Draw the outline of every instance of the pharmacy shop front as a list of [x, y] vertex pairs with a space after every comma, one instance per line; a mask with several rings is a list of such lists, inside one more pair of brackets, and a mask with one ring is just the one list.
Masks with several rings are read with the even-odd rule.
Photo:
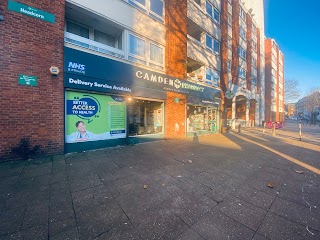
[[[186, 126], [187, 118], [187, 99], [196, 99], [197, 112], [202, 101], [209, 101], [214, 102], [214, 97], [217, 90], [192, 83], [159, 73], [114, 60], [65, 47], [64, 52], [64, 78], [65, 100], [65, 152], [75, 152], [106, 147], [150, 141], [162, 139], [170, 135], [170, 126], [180, 124], [181, 129]], [[207, 131], [209, 127], [208, 116], [210, 107], [202, 105], [206, 112], [201, 110], [202, 117], [198, 113], [193, 115], [193, 122], [199, 121], [193, 130], [198, 130], [200, 125], [200, 118], [204, 119]], [[169, 109], [183, 109], [181, 116], [182, 120], [178, 123], [173, 122], [166, 116], [170, 113]], [[186, 136], [187, 130], [175, 133]], [[170, 95], [170, 101], [167, 100]]]

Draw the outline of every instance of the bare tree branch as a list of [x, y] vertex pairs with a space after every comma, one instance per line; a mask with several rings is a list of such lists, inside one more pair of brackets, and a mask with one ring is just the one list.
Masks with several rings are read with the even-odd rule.
[[285, 83], [284, 90], [284, 97], [285, 103], [292, 103], [297, 102], [299, 97], [300, 97], [301, 93], [300, 89], [299, 88], [299, 84], [298, 80], [294, 79], [286, 79], [284, 85]]

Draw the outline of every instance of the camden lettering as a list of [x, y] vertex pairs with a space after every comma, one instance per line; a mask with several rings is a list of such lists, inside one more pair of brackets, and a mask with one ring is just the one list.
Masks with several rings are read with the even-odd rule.
[[158, 83], [165, 85], [171, 86], [177, 89], [186, 89], [195, 91], [202, 92], [204, 91], [204, 87], [203, 87], [188, 83], [188, 82], [181, 81], [178, 79], [173, 79], [165, 77], [160, 76], [155, 73], [151, 73], [145, 72], [139, 70], [139, 71], [136, 72], [136, 76], [137, 78], [153, 82]]

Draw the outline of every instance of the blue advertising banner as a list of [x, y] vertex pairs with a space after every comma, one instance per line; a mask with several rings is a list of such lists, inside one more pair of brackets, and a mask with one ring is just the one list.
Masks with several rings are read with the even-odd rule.
[[141, 68], [128, 64], [80, 51], [65, 47], [64, 52], [64, 70], [65, 74], [64, 83], [65, 87], [114, 93], [121, 94], [129, 94], [135, 96], [136, 94], [144, 89], [146, 93], [152, 91], [157, 92], [163, 92], [170, 91], [190, 95], [194, 98], [204, 99], [212, 101], [217, 101], [215, 98], [220, 91], [219, 90], [176, 78], [167, 75]]

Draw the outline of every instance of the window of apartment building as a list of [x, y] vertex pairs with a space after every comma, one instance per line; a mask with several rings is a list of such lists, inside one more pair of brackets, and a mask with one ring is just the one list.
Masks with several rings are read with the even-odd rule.
[[231, 60], [228, 60], [227, 65], [228, 72], [231, 72]]
[[97, 42], [113, 47], [115, 47], [116, 40], [115, 37], [109, 35], [105, 33], [95, 30], [94, 31], [94, 40]]
[[246, 52], [240, 45], [238, 48], [238, 52], [240, 57], [245, 60], [246, 58]]
[[255, 36], [256, 34], [257, 29], [254, 23], [252, 23], [252, 32]]
[[[97, 51], [104, 53], [113, 54], [111, 50], [107, 48], [110, 47], [121, 50], [123, 48], [122, 44], [123, 30], [118, 29], [118, 32], [113, 31], [113, 35], [108, 34], [108, 28], [104, 29], [106, 31], [100, 30], [102, 29], [97, 30], [92, 27], [79, 23], [67, 19], [66, 22], [65, 31], [72, 34], [76, 36], [73, 36], [69, 34], [67, 38], [67, 42], [74, 44]], [[81, 39], [77, 37], [78, 36], [86, 39]], [[101, 46], [101, 44], [106, 45], [106, 47]], [[97, 41], [97, 44], [93, 43]]]
[[90, 33], [89, 27], [85, 27], [85, 26], [74, 22], [68, 21], [67, 22], [66, 27], [66, 31], [73, 34], [89, 39], [89, 31]]
[[146, 64], [146, 45], [144, 40], [138, 37], [131, 34], [129, 34], [129, 60], [140, 63], [145, 64]]
[[238, 73], [239, 77], [245, 79], [246, 77], [246, 70], [243, 68], [239, 67], [238, 69]]
[[257, 68], [257, 61], [253, 56], [252, 59], [252, 67]]
[[256, 76], [257, 76], [257, 69], [256, 68], [252, 66], [251, 69], [251, 73]]
[[256, 85], [257, 83], [257, 76], [253, 73], [251, 73], [251, 81], [252, 85]]
[[139, 37], [130, 33], [129, 36], [129, 49], [128, 59], [131, 61], [139, 63], [163, 70], [164, 60], [164, 48], [161, 46]]
[[252, 42], [252, 49], [255, 51], [257, 51], [257, 43], [253, 41]]
[[220, 54], [220, 42], [215, 39], [209, 35], [207, 33], [206, 35], [206, 46], [216, 54]]
[[232, 25], [232, 14], [228, 13], [228, 23], [231, 27]]
[[211, 3], [208, 1], [206, 1], [206, 11], [207, 13], [213, 20], [219, 24], [220, 24], [220, 13], [217, 9], [213, 7]]
[[130, 4], [149, 14], [150, 16], [155, 18], [161, 21], [163, 21], [164, 13], [164, 0], [123, 0], [126, 1]]
[[245, 21], [246, 21], [246, 14], [242, 8], [240, 7], [239, 11], [239, 15], [241, 18], [242, 19]]
[[272, 61], [275, 63], [277, 63], [275, 54], [272, 53]]
[[241, 38], [246, 39], [246, 33], [245, 29], [241, 26], [239, 26], [239, 34]]
[[159, 67], [163, 66], [164, 60], [164, 51], [163, 47], [161, 47], [152, 43], [150, 43], [150, 59], [151, 61], [150, 66], [155, 67]]
[[215, 86], [219, 86], [220, 84], [220, 76], [219, 72], [213, 69], [207, 68], [206, 71], [206, 84], [212, 85]]
[[230, 48], [231, 50], [232, 46], [232, 38], [228, 36], [228, 48]]
[[277, 46], [275, 42], [273, 41], [272, 40], [272, 45], [273, 49], [275, 49], [276, 51]]

